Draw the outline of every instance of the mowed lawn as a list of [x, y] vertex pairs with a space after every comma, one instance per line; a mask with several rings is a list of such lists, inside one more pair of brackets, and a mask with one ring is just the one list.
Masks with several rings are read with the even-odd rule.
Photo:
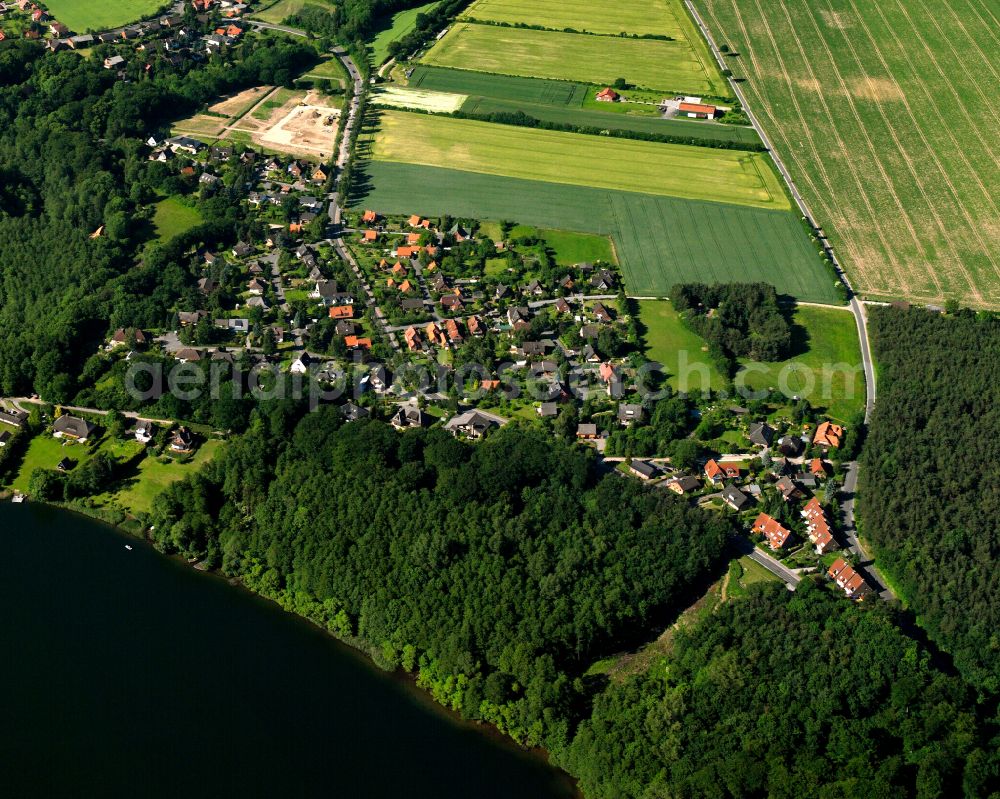
[[[487, 220], [506, 219], [541, 228], [593, 233], [612, 237], [629, 293], [634, 296], [665, 296], [674, 283], [700, 279], [759, 280], [772, 283], [778, 291], [806, 301], [840, 303], [830, 277], [811, 248], [794, 213], [782, 212], [789, 218], [782, 234], [768, 239], [760, 233], [773, 211], [529, 180], [400, 163], [375, 161], [364, 164], [360, 189], [351, 199], [351, 205], [393, 214], [449, 215]], [[658, 208], [666, 227], [636, 226], [621, 229], [613, 210], [613, 206]], [[756, 252], [760, 257], [739, 262], [734, 254]], [[697, 242], [682, 238], [685, 229], [698, 231]], [[726, 219], [730, 214], [739, 217], [739, 224]], [[756, 216], [763, 218], [760, 224], [749, 223]]]
[[994, 133], [1000, 124], [996, 87], [1000, 84], [1000, 40], [997, 2], [958, 0], [944, 3], [904, 0], [878, 2], [803, 0], [792, 9], [784, 0], [695, 0], [718, 43], [727, 43], [741, 55], [727, 61], [738, 77], [748, 78], [743, 85], [751, 104], [838, 252], [856, 288], [871, 297], [938, 303], [950, 298], [977, 307], [1000, 308], [1000, 162]]
[[686, 42], [614, 37], [463, 23], [457, 23], [422, 59], [425, 64], [500, 74], [608, 84], [622, 77], [630, 84], [650, 89], [699, 94], [714, 94], [724, 91], [720, 79], [715, 78]]
[[428, 13], [438, 4], [438, 0], [426, 4], [398, 12], [391, 17], [383, 28], [377, 32], [368, 44], [372, 55], [373, 65], [378, 66], [388, 59], [388, 48], [389, 44], [409, 34], [415, 28], [417, 16], [422, 13]]
[[83, 33], [88, 30], [100, 31], [118, 27], [154, 15], [163, 5], [162, 0], [116, 0], [116, 2], [95, 2], [95, 0], [47, 0], [44, 4], [50, 15], [76, 33]]
[[103, 451], [120, 461], [126, 461], [139, 453], [143, 446], [136, 441], [114, 440], [102, 435], [100, 438], [83, 443], [69, 442], [56, 438], [47, 430], [36, 435], [29, 443], [17, 472], [10, 484], [11, 488], [27, 493], [32, 473], [37, 469], [54, 470], [63, 459], [69, 459], [72, 470], [89, 460], [98, 452]]
[[650, 360], [661, 364], [668, 377], [668, 382], [674, 390], [698, 392], [710, 389], [719, 390], [725, 386], [726, 380], [708, 356], [706, 342], [684, 325], [679, 315], [668, 300], [644, 300], [639, 302], [640, 313], [639, 317], [643, 327], [646, 344], [646, 357]]
[[518, 178], [738, 204], [764, 208], [789, 209], [789, 202], [775, 174], [763, 154], [591, 136], [386, 110], [380, 117], [380, 127], [369, 152], [374, 160], [420, 164]]
[[156, 203], [152, 222], [155, 233], [161, 241], [166, 241], [200, 224], [202, 220], [200, 213], [195, 209], [184, 204], [178, 199], [174, 197], [168, 197]]
[[[743, 386], [752, 391], [776, 388], [791, 396], [802, 396], [835, 420], [847, 422], [855, 412], [863, 410], [865, 393], [858, 338], [853, 315], [845, 309], [798, 306], [792, 311], [793, 355], [789, 359], [774, 363], [744, 362], [734, 381], [738, 389]], [[671, 386], [678, 391], [702, 391], [709, 380], [713, 390], [724, 387], [725, 381], [708, 356], [706, 342], [687, 328], [668, 300], [639, 301], [641, 321], [645, 329], [646, 354], [649, 359], [663, 364]]]
[[[520, 224], [512, 227], [507, 239], [516, 239], [520, 237], [534, 237], [542, 239], [553, 254], [558, 264], [573, 265], [583, 262], [592, 262], [602, 261], [615, 264], [616, 260], [611, 240], [606, 236], [562, 230], [539, 228], [530, 225]], [[500, 225], [496, 222], [483, 222], [479, 232], [497, 242], [501, 239]], [[505, 266], [506, 259], [496, 259]]]
[[616, 260], [611, 240], [606, 236], [576, 233], [566, 231], [549, 229], [537, 231], [552, 251], [558, 264], [574, 265], [578, 263], [602, 261], [615, 264]]
[[95, 499], [98, 504], [116, 504], [132, 514], [151, 511], [154, 498], [170, 485], [195, 472], [215, 456], [224, 443], [217, 440], [209, 440], [202, 443], [189, 461], [183, 462], [168, 455], [162, 456], [163, 463], [159, 458], [146, 456], [139, 464], [136, 475], [126, 478], [123, 484], [113, 493], [100, 495]]
[[847, 309], [823, 308], [811, 306], [798, 306], [792, 315], [793, 335], [793, 355], [787, 360], [775, 363], [744, 362], [744, 369], [736, 377], [753, 390], [774, 388], [808, 399], [812, 404], [837, 421], [848, 422], [853, 414], [864, 409], [865, 391], [860, 349], [855, 319]]
[[569, 28], [583, 32], [615, 35], [620, 33], [664, 35], [676, 39], [684, 38], [684, 31], [675, 14], [680, 8], [680, 3], [663, 0], [617, 0], [612, 7], [589, 0], [478, 0], [465, 11], [465, 16], [471, 19], [493, 22], [537, 26], [558, 30]]

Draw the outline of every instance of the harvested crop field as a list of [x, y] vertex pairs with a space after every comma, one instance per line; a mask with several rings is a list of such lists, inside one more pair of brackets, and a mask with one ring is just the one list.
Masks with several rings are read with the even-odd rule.
[[724, 90], [715, 70], [698, 58], [686, 42], [601, 36], [553, 31], [458, 23], [424, 55], [423, 62], [432, 65], [508, 75], [610, 84], [620, 77], [632, 85], [669, 92], [716, 94]]
[[423, 111], [431, 113], [449, 113], [460, 110], [467, 100], [467, 95], [406, 88], [390, 85], [386, 87], [373, 90], [370, 98], [373, 105]]
[[470, 120], [388, 111], [381, 114], [377, 135], [365, 145], [374, 160], [404, 162], [533, 180], [778, 209], [791, 207], [776, 175], [762, 154], [593, 136], [492, 124]]
[[[385, 161], [373, 161], [363, 165], [362, 188], [350, 204], [389, 213], [465, 216], [485, 220], [506, 219], [539, 227], [611, 235], [631, 296], [663, 296], [674, 283], [693, 280], [762, 280], [774, 284], [778, 291], [805, 301], [839, 303], [833, 281], [809, 243], [793, 213], [606, 190]], [[664, 220], [657, 226], [635, 226], [634, 219], [640, 214]], [[630, 227], [624, 227], [629, 217], [634, 218]]]
[[179, 121], [173, 125], [173, 133], [203, 136], [213, 138], [224, 137], [228, 128], [241, 123], [246, 114], [275, 90], [270, 85], [248, 89], [220, 100], [208, 107], [207, 111]]
[[237, 118], [247, 112], [270, 92], [274, 88], [270, 86], [262, 86], [247, 89], [217, 102], [207, 108], [211, 112], [233, 118]]
[[1000, 155], [993, 132], [1000, 121], [995, 88], [1000, 82], [1000, 12], [995, 3], [973, 0], [932, 3], [927, 0], [887, 0], [883, 2], [804, 0], [792, 12], [782, 0], [695, 0], [715, 38], [741, 54], [727, 61], [738, 76], [745, 76], [744, 90], [810, 206], [838, 251], [856, 289], [873, 298], [901, 298], [937, 304], [951, 298], [975, 307], [1000, 308]]

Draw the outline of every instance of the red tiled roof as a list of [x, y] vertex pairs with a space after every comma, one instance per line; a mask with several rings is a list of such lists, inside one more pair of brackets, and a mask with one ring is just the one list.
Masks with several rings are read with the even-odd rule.
[[753, 523], [753, 531], [763, 533], [772, 549], [779, 549], [786, 543], [791, 534], [791, 532], [772, 517], [762, 512]]
[[717, 107], [706, 104], [681, 102], [679, 108], [682, 113], [700, 113], [714, 116]]
[[818, 426], [813, 440], [815, 444], [837, 448], [840, 446], [843, 433], [843, 427], [839, 426], [825, 420]]
[[334, 306], [329, 309], [329, 319], [351, 319], [354, 315], [354, 310], [352, 305], [345, 305], [343, 306]]

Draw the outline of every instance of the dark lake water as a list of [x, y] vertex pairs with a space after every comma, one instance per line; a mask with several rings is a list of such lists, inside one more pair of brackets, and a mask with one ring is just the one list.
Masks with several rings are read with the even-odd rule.
[[108, 527], [52, 509], [0, 504], [0, 794], [7, 796], [167, 796], [359, 797], [552, 799], [573, 795], [563, 775], [538, 760], [442, 716], [405, 685], [375, 669], [319, 631], [265, 601], [162, 556], [137, 541], [126, 551], [127, 539]]

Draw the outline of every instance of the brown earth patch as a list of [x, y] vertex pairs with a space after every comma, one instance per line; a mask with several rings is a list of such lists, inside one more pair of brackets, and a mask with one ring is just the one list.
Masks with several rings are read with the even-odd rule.
[[847, 81], [848, 89], [854, 98], [878, 102], [901, 101], [905, 98], [903, 90], [893, 78], [870, 78], [854, 78]]
[[264, 97], [274, 88], [270, 86], [263, 86], [250, 88], [222, 100], [209, 107], [210, 111], [232, 117], [247, 110]]

